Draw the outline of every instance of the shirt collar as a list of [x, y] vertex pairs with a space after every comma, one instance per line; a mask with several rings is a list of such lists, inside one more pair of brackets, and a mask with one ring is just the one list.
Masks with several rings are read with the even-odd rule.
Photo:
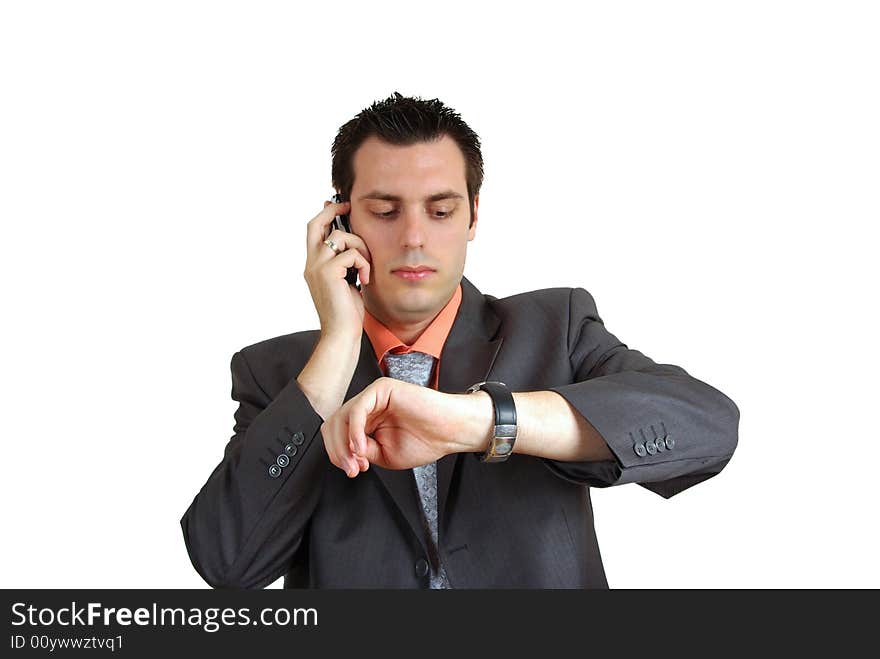
[[381, 362], [387, 351], [392, 350], [396, 353], [405, 353], [413, 351], [418, 351], [431, 355], [439, 360], [443, 347], [450, 332], [460, 306], [462, 295], [461, 283], [459, 283], [451, 299], [411, 346], [407, 346], [391, 331], [368, 311], [365, 310], [363, 327], [368, 336], [376, 354], [377, 361]]

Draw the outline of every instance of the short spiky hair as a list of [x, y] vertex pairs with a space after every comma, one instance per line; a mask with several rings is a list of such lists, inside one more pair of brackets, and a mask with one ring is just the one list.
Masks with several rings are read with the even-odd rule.
[[348, 201], [354, 184], [353, 155], [367, 138], [375, 136], [393, 145], [404, 146], [435, 140], [447, 135], [455, 141], [461, 150], [466, 164], [465, 176], [470, 207], [470, 224], [473, 224], [474, 197], [479, 193], [483, 180], [483, 164], [479, 137], [461, 118], [459, 114], [446, 106], [438, 99], [424, 100], [418, 97], [405, 97], [395, 91], [391, 97], [375, 102], [341, 127], [332, 145], [332, 185]]

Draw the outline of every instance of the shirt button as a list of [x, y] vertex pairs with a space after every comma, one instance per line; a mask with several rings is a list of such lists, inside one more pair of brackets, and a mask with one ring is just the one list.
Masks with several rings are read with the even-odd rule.
[[290, 458], [284, 453], [277, 455], [276, 461], [277, 465], [282, 468], [287, 466], [290, 462]]
[[271, 464], [268, 469], [268, 473], [271, 478], [277, 478], [281, 475], [282, 471], [281, 467], [276, 464]]
[[426, 560], [422, 558], [417, 560], [415, 564], [415, 572], [418, 577], [424, 577], [428, 574], [429, 568], [428, 564]]

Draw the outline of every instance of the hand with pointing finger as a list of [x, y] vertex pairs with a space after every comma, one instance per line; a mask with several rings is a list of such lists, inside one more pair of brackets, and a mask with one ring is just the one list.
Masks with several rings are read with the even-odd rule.
[[322, 424], [321, 431], [330, 461], [352, 478], [368, 468], [364, 461], [389, 469], [405, 469], [427, 464], [451, 453], [484, 450], [493, 426], [493, 406], [486, 392], [470, 394], [449, 394], [393, 378], [383, 377], [373, 382], [357, 395], [350, 399]]

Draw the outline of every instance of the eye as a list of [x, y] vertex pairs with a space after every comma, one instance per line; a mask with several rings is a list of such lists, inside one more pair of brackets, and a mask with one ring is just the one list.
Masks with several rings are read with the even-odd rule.
[[[372, 214], [377, 217], [383, 219], [389, 219], [396, 214], [396, 210], [382, 212], [374, 211], [373, 210]], [[436, 219], [444, 219], [452, 215], [453, 211], [438, 210], [433, 212]]]

